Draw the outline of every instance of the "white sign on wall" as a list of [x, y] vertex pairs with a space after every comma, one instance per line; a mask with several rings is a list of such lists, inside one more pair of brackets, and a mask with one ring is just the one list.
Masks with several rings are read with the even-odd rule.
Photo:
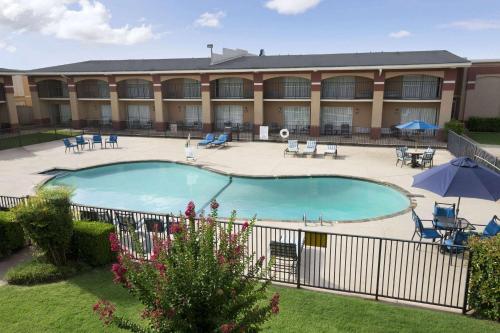
[[268, 137], [269, 127], [267, 126], [260, 126], [260, 130], [259, 135], [260, 140], [267, 140], [270, 138]]

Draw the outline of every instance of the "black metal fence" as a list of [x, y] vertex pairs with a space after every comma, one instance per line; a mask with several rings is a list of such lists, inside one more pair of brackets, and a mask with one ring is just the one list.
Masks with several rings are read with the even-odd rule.
[[487, 167], [497, 172], [500, 172], [500, 160], [495, 156], [489, 153], [477, 145], [476, 143], [469, 139], [450, 130], [448, 133], [447, 147], [450, 152], [457, 157], [466, 156]]
[[[464, 312], [468, 311], [467, 301], [470, 253], [468, 248], [461, 246], [446, 248], [439, 244], [387, 238], [353, 235], [256, 225], [249, 236], [247, 246], [249, 252], [256, 258], [264, 256], [268, 259], [273, 258], [273, 266], [269, 267], [273, 281], [294, 285], [298, 287], [303, 286], [371, 296], [377, 299], [381, 298], [460, 309]], [[119, 237], [122, 247], [136, 257], [141, 252], [149, 260], [153, 247], [153, 237], [163, 240], [170, 237], [169, 228], [171, 224], [179, 222], [179, 217], [167, 214], [150, 213], [94, 207], [73, 204], [71, 208], [74, 219], [99, 221], [113, 224]], [[9, 209], [21, 203], [25, 198], [0, 196], [0, 208]], [[240, 232], [243, 225], [236, 223], [233, 227], [233, 232]], [[227, 221], [219, 221], [219, 227], [227, 228]]]

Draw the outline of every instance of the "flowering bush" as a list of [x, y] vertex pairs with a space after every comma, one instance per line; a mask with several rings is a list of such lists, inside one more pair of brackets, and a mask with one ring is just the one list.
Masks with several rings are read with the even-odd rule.
[[144, 306], [142, 317], [147, 323], [147, 329], [114, 314], [115, 307], [107, 301], [101, 300], [93, 307], [105, 324], [113, 324], [132, 331], [173, 332], [256, 332], [270, 316], [279, 312], [279, 295], [275, 294], [271, 300], [266, 301], [269, 281], [261, 282], [264, 278], [269, 278], [269, 270], [263, 268], [265, 259], [261, 257], [256, 260], [252, 253], [248, 253], [247, 241], [255, 220], [246, 222], [238, 228], [234, 223], [235, 217], [234, 211], [226, 227], [216, 222], [218, 205], [214, 200], [211, 205], [211, 213], [208, 217], [200, 216], [199, 220], [195, 221], [196, 216], [194, 203], [190, 202], [179, 223], [175, 223], [170, 226], [170, 238], [160, 242], [158, 235], [154, 235], [154, 244], [150, 261], [133, 258], [125, 249], [121, 249], [118, 237], [114, 234], [110, 235], [111, 248], [118, 252], [118, 262], [113, 265], [114, 281], [129, 289], [131, 293], [140, 299]]

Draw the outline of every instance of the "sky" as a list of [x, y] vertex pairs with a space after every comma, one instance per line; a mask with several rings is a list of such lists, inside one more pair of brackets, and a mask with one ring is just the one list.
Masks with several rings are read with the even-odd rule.
[[214, 52], [221, 52], [223, 47], [244, 49], [257, 54], [263, 48], [268, 55], [281, 54], [335, 53], [445, 49], [470, 59], [500, 58], [500, 0], [314, 0], [69, 0], [0, 0], [0, 68], [29, 69], [95, 59], [129, 59], [152, 58], [205, 57], [210, 55], [207, 44], [214, 44]]

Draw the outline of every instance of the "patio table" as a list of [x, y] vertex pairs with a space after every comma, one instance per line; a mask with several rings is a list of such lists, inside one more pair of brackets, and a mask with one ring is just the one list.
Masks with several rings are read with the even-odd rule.
[[413, 151], [407, 151], [405, 152], [411, 156], [411, 166], [412, 168], [416, 168], [421, 166], [418, 160], [423, 154], [423, 152]]
[[456, 231], [463, 231], [467, 229], [470, 230], [474, 230], [476, 229], [468, 220], [464, 218], [444, 217], [438, 217], [440, 218], [435, 218], [434, 223], [436, 229], [445, 231], [445, 238], [451, 234]]

